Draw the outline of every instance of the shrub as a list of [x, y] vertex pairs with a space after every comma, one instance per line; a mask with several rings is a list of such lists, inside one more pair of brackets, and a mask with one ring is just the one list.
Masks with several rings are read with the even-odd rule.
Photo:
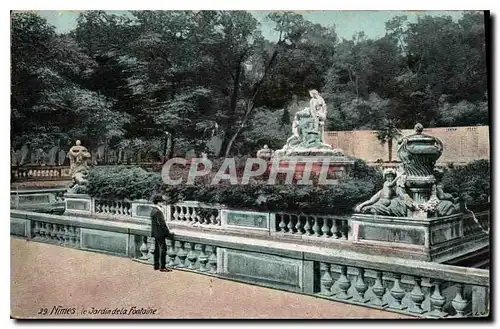
[[464, 166], [446, 170], [442, 180], [445, 191], [451, 194], [455, 197], [459, 197], [467, 203], [472, 205], [485, 204], [489, 203], [490, 189], [490, 164], [488, 160], [477, 160]]
[[162, 183], [160, 174], [155, 172], [150, 172], [139, 167], [128, 168], [123, 166], [117, 166], [115, 167], [96, 167], [90, 170], [89, 175], [89, 181], [88, 194], [93, 197], [108, 199], [126, 199], [130, 200], [139, 199], [150, 199], [154, 191], [158, 190]]
[[193, 200], [213, 204], [222, 204], [229, 207], [259, 210], [286, 211], [316, 213], [334, 213], [339, 214], [350, 213], [355, 205], [371, 197], [380, 186], [376, 186], [375, 182], [379, 180], [380, 173], [360, 162], [357, 166], [358, 172], [340, 181], [338, 185], [320, 185], [312, 186], [283, 184], [281, 179], [277, 179], [278, 184], [269, 185], [266, 180], [254, 179], [247, 185], [231, 185], [226, 180], [217, 185], [211, 185], [210, 180], [202, 178], [196, 180], [194, 185], [181, 184], [177, 185], [167, 185], [162, 182], [160, 174], [147, 171], [138, 167], [130, 168], [121, 166], [109, 168], [95, 168], [90, 171], [88, 194], [93, 197], [112, 199], [149, 199], [155, 192], [160, 192], [165, 196], [168, 203], [174, 203], [186, 200]]
[[[354, 206], [368, 199], [382, 187], [383, 177], [378, 169], [369, 166], [362, 161], [356, 161], [351, 174], [336, 185], [289, 185], [278, 179], [276, 185], [268, 185], [266, 180], [254, 179], [247, 185], [231, 185], [226, 180], [217, 185], [211, 185], [210, 181], [213, 175], [207, 175], [196, 180], [194, 185], [181, 184], [177, 185], [167, 185], [162, 182], [160, 174], [139, 168], [115, 167], [95, 168], [90, 171], [88, 193], [93, 197], [112, 199], [149, 199], [155, 192], [160, 192], [165, 196], [168, 203], [173, 203], [189, 200], [212, 204], [222, 204], [231, 208], [247, 209], [267, 211], [288, 211], [292, 212], [346, 214], [351, 213]], [[488, 161], [480, 160], [463, 167], [448, 169], [443, 178], [443, 182], [446, 192], [459, 196], [469, 204], [473, 205], [487, 203], [490, 190], [490, 167]], [[179, 173], [188, 169], [179, 168]]]

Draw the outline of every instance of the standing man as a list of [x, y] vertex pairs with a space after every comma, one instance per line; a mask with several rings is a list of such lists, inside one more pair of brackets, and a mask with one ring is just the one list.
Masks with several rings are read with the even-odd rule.
[[155, 206], [151, 209], [151, 236], [155, 239], [154, 262], [154, 270], [159, 270], [162, 272], [170, 272], [171, 270], [166, 268], [166, 238], [170, 236], [170, 232], [166, 223], [163, 213], [160, 208], [163, 204], [163, 200], [162, 195], [158, 194], [153, 196], [152, 200]]

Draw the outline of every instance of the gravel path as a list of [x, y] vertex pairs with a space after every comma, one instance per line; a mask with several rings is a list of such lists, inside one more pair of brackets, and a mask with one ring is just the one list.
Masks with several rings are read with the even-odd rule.
[[[130, 319], [147, 318], [151, 319], [182, 318], [194, 319], [207, 318], [246, 318], [275, 319], [298, 318], [302, 319], [377, 318], [409, 318], [403, 315], [357, 306], [334, 302], [318, 298], [250, 285], [177, 270], [167, 273], [153, 271], [152, 267], [128, 259], [72, 249], [15, 238], [11, 238], [11, 317], [18, 318], [124, 318]], [[90, 314], [97, 311], [105, 314]]]

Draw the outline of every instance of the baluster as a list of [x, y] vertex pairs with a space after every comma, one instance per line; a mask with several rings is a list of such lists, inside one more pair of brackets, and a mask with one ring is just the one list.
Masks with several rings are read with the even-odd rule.
[[50, 237], [52, 240], [56, 240], [57, 242], [57, 224], [51, 224], [51, 226], [49, 226], [49, 231]]
[[320, 270], [324, 271], [323, 272], [323, 276], [322, 274], [320, 281], [321, 287], [321, 294], [327, 296], [332, 296], [333, 294], [331, 290], [331, 288], [333, 284], [333, 279], [330, 272], [331, 268], [331, 265], [327, 263], [320, 263]]
[[152, 258], [154, 257], [154, 253], [156, 252], [160, 253], [160, 250], [156, 250], [155, 238], [153, 237], [150, 238], [151, 242], [149, 246], [148, 258]]
[[123, 201], [122, 200], [120, 207], [120, 211], [123, 216], [126, 216], [127, 214], [127, 202]]
[[44, 230], [44, 239], [46, 240], [50, 240], [51, 238], [51, 224], [49, 223], [45, 223], [43, 224]]
[[68, 226], [69, 238], [69, 240], [70, 244], [74, 245], [76, 243], [75, 240], [76, 240], [75, 237], [75, 232], [73, 227], [72, 226]]
[[432, 295], [430, 297], [430, 308], [431, 312], [429, 314], [430, 316], [435, 317], [443, 317], [447, 316], [447, 313], [442, 311], [443, 305], [444, 305], [446, 301], [445, 297], [442, 296], [441, 291], [441, 281], [437, 280], [433, 283], [434, 287], [434, 291]]
[[65, 243], [65, 233], [63, 224], [58, 226], [57, 236], [59, 243]]
[[356, 282], [354, 286], [358, 294], [358, 296], [355, 300], [359, 302], [365, 303], [369, 301], [369, 298], [366, 297], [365, 294], [368, 289], [368, 285], [365, 281], [365, 277], [364, 276], [365, 272], [365, 268], [357, 268], [358, 274]]
[[194, 270], [195, 268], [195, 263], [197, 259], [197, 256], [195, 252], [195, 243], [189, 243], [190, 245], [190, 250], [187, 256], [187, 260], [188, 259], [190, 263], [188, 267], [189, 269]]
[[142, 255], [141, 255], [140, 259], [146, 260], [148, 259], [148, 255], [149, 249], [147, 243], [147, 236], [143, 236], [142, 239], [142, 243], [139, 249]]
[[464, 299], [464, 286], [461, 282], [456, 284], [457, 292], [455, 297], [452, 301], [452, 305], [456, 312], [456, 317], [464, 317], [464, 311], [468, 303], [466, 299]]
[[[218, 220], [219, 216], [218, 218], [219, 215], [217, 210], [215, 210], [215, 212], [210, 212], [210, 215], [207, 219], [205, 216], [204, 221], [204, 223], [209, 224], [209, 223], [216, 224]], [[213, 214], [215, 213], [215, 215]]]
[[217, 273], [217, 257], [216, 255], [217, 249], [215, 246], [211, 246], [211, 253], [208, 259], [208, 263], [210, 267], [210, 273], [215, 274]]
[[302, 234], [306, 234], [309, 235], [309, 236], [313, 234], [311, 230], [312, 226], [310, 225], [310, 221], [308, 217], [304, 215], [302, 216], [301, 216], [305, 221], [304, 229], [304, 233]]
[[39, 237], [40, 233], [40, 222], [36, 221], [34, 221], [34, 226], [32, 230], [32, 235], [35, 239], [35, 237]]
[[178, 252], [177, 255], [179, 259], [179, 262], [178, 267], [182, 268], [186, 267], [185, 262], [187, 255], [187, 253], [184, 248], [186, 242], [180, 241], [180, 247]]
[[341, 272], [341, 274], [338, 280], [337, 280], [340, 291], [335, 297], [339, 299], [346, 300], [352, 298], [352, 296], [349, 296], [347, 293], [351, 285], [350, 281], [347, 275], [347, 266], [343, 265], [340, 266]]
[[200, 217], [196, 211], [196, 208], [193, 208], [193, 215], [192, 213], [193, 220], [196, 224], [197, 221], [199, 224], [202, 224], [203, 220]]
[[111, 201], [110, 204], [110, 213], [114, 215], [116, 214], [116, 203], [115, 201]]
[[178, 220], [178, 207], [175, 205], [173, 205], [172, 208], [174, 208], [174, 211], [172, 215], [172, 219], [174, 220]]
[[341, 225], [341, 239], [343, 240], [347, 240], [348, 238], [348, 228], [347, 221], [343, 220], [340, 221]]
[[183, 221], [185, 217], [184, 212], [184, 207], [182, 206], [180, 206], [180, 209], [178, 217], [179, 217], [179, 220]]
[[293, 234], [294, 234], [294, 233], [293, 227], [294, 229], [293, 221], [293, 217], [294, 219], [295, 215], [289, 215], [289, 221], [287, 225], [288, 231], [288, 233]]
[[383, 273], [378, 271], [376, 271], [376, 279], [374, 284], [372, 287], [372, 292], [374, 293], [375, 297], [376, 298], [372, 299], [370, 303], [377, 306], [384, 307], [388, 304], [382, 300], [385, 293], [386, 289], [383, 285]]
[[216, 209], [216, 215], [214, 219], [210, 221], [215, 225], [219, 225], [220, 227], [221, 223], [221, 214], [220, 209]]
[[42, 229], [41, 230], [41, 235], [42, 239], [46, 240], [50, 238], [50, 235], [48, 227], [48, 223], [42, 222], [41, 225]]
[[200, 208], [205, 210], [202, 213], [203, 216], [198, 216], [204, 225], [208, 225], [213, 224], [211, 225], [216, 225], [219, 217], [219, 210], [215, 209], [203, 208]]
[[168, 261], [168, 266], [170, 267], [174, 267], [175, 265], [176, 251], [175, 244], [175, 240], [169, 240], [170, 246], [169, 246], [167, 251]]
[[323, 217], [323, 226], [321, 227], [322, 235], [320, 235], [324, 238], [328, 238], [330, 237], [328, 233], [329, 232], [329, 228], [327, 224], [327, 223], [329, 219], [327, 217]]
[[320, 237], [321, 235], [319, 223], [319, 218], [316, 216], [313, 217], [314, 223], [313, 228], [314, 234], [316, 237]]
[[80, 230], [79, 228], [75, 228], [75, 244], [78, 245], [80, 244]]
[[123, 201], [119, 201], [117, 204], [117, 213], [118, 215], [122, 215], [124, 214], [123, 209], [124, 209], [123, 206]]
[[70, 242], [70, 231], [68, 230], [68, 226], [66, 225], [64, 225], [64, 244], [69, 244]]
[[185, 218], [184, 220], [187, 221], [192, 221], [192, 220], [191, 216], [190, 211], [192, 208], [190, 207], [186, 207]]
[[427, 311], [423, 310], [421, 306], [423, 301], [425, 300], [425, 296], [421, 288], [421, 283], [422, 279], [419, 277], [414, 277], [414, 284], [413, 289], [410, 294], [410, 295], [412, 302], [411, 306], [408, 309], [409, 312], [414, 313], [421, 314]]
[[279, 222], [277, 230], [278, 232], [285, 233], [285, 228], [286, 226], [284, 218], [285, 214], [278, 214], [277, 212], [276, 217], [280, 216], [279, 217]]
[[406, 294], [404, 290], [400, 287], [401, 274], [397, 273], [393, 273], [394, 282], [393, 285], [392, 289], [390, 291], [391, 295], [394, 299], [389, 305], [390, 308], [401, 310], [406, 309], [406, 306], [403, 306], [401, 302], [405, 295]]
[[124, 209], [125, 215], [127, 216], [131, 216], [131, 203], [127, 201], [125, 204]]
[[295, 217], [297, 217], [297, 221], [294, 227], [295, 227], [295, 234], [301, 235], [305, 233], [302, 230], [302, 224], [303, 226], [302, 219], [302, 215], [299, 215]]
[[338, 239], [337, 231], [338, 231], [337, 227], [337, 223], [336, 219], [332, 219], [332, 226], [331, 228], [332, 238]]
[[200, 266], [199, 267], [199, 271], [205, 272], [208, 271], [206, 265], [208, 261], [208, 257], [206, 253], [205, 254], [206, 249], [206, 245], [201, 245], [201, 250], [198, 258]]

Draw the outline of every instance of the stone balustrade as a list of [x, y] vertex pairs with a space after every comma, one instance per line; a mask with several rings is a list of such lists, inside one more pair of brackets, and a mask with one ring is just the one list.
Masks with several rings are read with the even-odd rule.
[[29, 190], [12, 190], [10, 194], [10, 206], [14, 209], [21, 209], [41, 212], [62, 213], [64, 212], [64, 194], [67, 189], [31, 189]]
[[[349, 266], [350, 262], [316, 262], [320, 291], [316, 294], [329, 299], [341, 301], [349, 301], [358, 304], [431, 318], [462, 317], [485, 315], [484, 305], [480, 307], [472, 300], [486, 294], [489, 284], [482, 275], [484, 270], [468, 269], [457, 267], [453, 269], [449, 266], [441, 273], [436, 272], [441, 265], [433, 266], [427, 271], [422, 268], [403, 266], [390, 266], [377, 264]], [[449, 275], [452, 271], [456, 275]]]
[[[11, 181], [14, 182], [43, 181], [64, 181], [71, 180], [70, 170], [70, 166], [61, 166], [51, 165], [41, 166], [26, 165], [24, 166], [11, 166]], [[162, 167], [162, 163], [137, 163], [133, 164], [121, 165], [127, 167], [142, 167], [142, 168], [156, 171], [160, 171]], [[107, 164], [97, 165], [99, 167], [111, 166]]]
[[71, 225], [52, 223], [48, 223], [46, 222], [33, 220], [31, 223], [31, 239], [35, 241], [48, 242], [70, 247], [78, 247], [80, 243], [80, 228]]
[[[175, 238], [167, 241], [167, 267], [176, 268], [211, 274], [217, 274], [217, 247], [212, 245], [185, 241], [182, 237], [175, 237]], [[137, 252], [137, 258], [152, 264], [153, 262], [153, 254], [155, 251], [154, 238], [144, 236], [140, 237], [141, 242]]]
[[132, 202], [128, 201], [123, 201], [100, 199], [93, 199], [93, 214], [98, 216], [117, 217], [132, 217]]
[[282, 213], [275, 213], [276, 230], [276, 234], [303, 236], [315, 237], [321, 239], [338, 239], [347, 240], [349, 227], [348, 220], [347, 218], [338, 216], [299, 214]]
[[28, 181], [39, 181], [62, 180], [70, 180], [70, 170], [69, 166], [46, 166], [24, 167], [11, 167], [11, 182]]
[[[377, 254], [369, 255], [357, 252], [312, 245], [298, 245], [292, 241], [273, 241], [255, 237], [230, 236], [222, 232], [197, 231], [185, 229], [173, 229], [173, 236], [167, 246], [167, 266], [229, 279], [303, 293], [342, 302], [400, 312], [418, 317], [439, 318], [472, 317], [489, 315], [489, 270], [454, 266]], [[127, 257], [150, 263], [154, 249], [154, 241], [149, 235], [149, 225], [72, 216], [62, 216], [15, 210], [11, 211], [11, 234], [42, 242], [53, 243], [65, 246]]]
[[221, 207], [208, 205], [197, 202], [190, 202], [188, 201], [169, 205], [169, 211], [167, 215], [167, 221], [172, 222], [176, 224], [208, 226], [221, 227]]

